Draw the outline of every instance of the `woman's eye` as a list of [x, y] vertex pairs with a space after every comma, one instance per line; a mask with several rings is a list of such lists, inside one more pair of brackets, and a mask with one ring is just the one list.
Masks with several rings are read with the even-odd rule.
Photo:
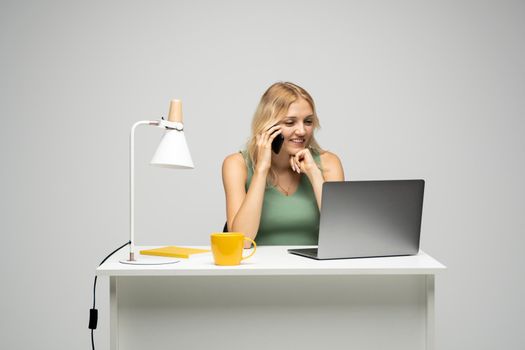
[[310, 120], [306, 120], [305, 123], [307, 125], [312, 125], [313, 122]]
[[292, 126], [293, 124], [293, 122], [285, 122], [285, 125], [288, 126]]

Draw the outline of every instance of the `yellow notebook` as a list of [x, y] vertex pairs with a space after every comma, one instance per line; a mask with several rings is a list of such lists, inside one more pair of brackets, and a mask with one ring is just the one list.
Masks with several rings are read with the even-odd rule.
[[200, 253], [208, 252], [211, 250], [198, 249], [173, 246], [164, 247], [146, 250], [141, 250], [139, 254], [146, 255], [161, 256], [181, 258], [189, 258], [190, 255]]

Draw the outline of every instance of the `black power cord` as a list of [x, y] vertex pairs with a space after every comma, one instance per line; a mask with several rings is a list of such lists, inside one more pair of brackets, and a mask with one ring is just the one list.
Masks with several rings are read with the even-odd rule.
[[[95, 349], [94, 342], [94, 330], [96, 329], [98, 321], [98, 311], [95, 307], [96, 295], [96, 290], [97, 276], [96, 274], [94, 278], [93, 297], [93, 307], [90, 311], [89, 316], [89, 323], [88, 327], [91, 331], [91, 341], [92, 349], [94, 350]], [[105, 258], [102, 261], [99, 265], [100, 266], [109, 258], [118, 251], [128, 245], [132, 243], [129, 240], [128, 242], [116, 249], [112, 252]]]

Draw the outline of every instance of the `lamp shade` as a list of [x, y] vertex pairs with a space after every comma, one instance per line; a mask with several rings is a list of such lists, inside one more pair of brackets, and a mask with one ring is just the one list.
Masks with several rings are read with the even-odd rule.
[[171, 129], [166, 131], [151, 161], [150, 165], [180, 169], [192, 169], [194, 166], [185, 138], [184, 131], [175, 130]]

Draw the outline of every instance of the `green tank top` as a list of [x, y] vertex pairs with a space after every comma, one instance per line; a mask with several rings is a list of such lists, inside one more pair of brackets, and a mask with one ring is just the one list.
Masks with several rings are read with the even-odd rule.
[[[318, 245], [319, 220], [320, 216], [318, 207], [314, 192], [310, 182], [308, 178], [305, 174], [301, 174], [300, 182], [296, 192], [288, 196], [282, 193], [273, 186], [267, 187], [265, 191], [259, 228], [255, 241], [260, 245]], [[247, 192], [250, 185], [253, 174], [253, 170], [249, 158], [245, 152], [241, 152], [247, 165], [248, 175], [245, 187]], [[320, 155], [314, 152], [312, 155], [317, 164], [320, 164]]]

